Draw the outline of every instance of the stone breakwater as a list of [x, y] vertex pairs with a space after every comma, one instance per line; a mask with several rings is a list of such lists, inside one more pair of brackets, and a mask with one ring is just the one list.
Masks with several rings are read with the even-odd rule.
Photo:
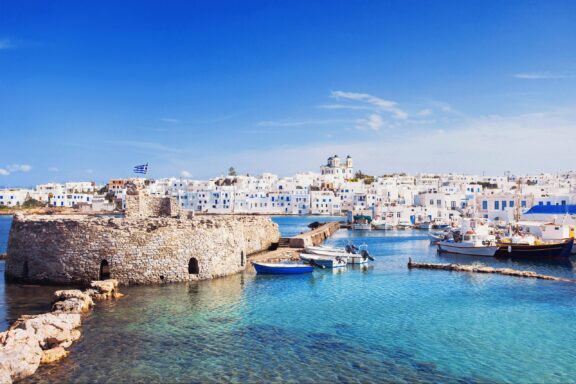
[[118, 291], [118, 282], [115, 280], [93, 281], [88, 289], [84, 291], [76, 290], [64, 290], [56, 291], [54, 295], [54, 303], [51, 312], [33, 316], [23, 316], [16, 320], [7, 331], [0, 333], [0, 384], [11, 383], [33, 375], [41, 364], [51, 364], [65, 357], [69, 354], [67, 350], [80, 336], [81, 315], [94, 306], [94, 300], [118, 298], [122, 296]]
[[9, 239], [6, 263], [6, 276], [9, 281], [21, 281], [63, 284], [85, 284], [89, 281], [110, 278], [116, 279], [122, 284], [144, 284], [174, 282], [214, 278], [236, 273], [245, 269], [249, 255], [266, 250], [279, 240], [278, 226], [267, 217], [251, 216], [218, 216], [186, 217], [154, 216], [146, 210], [146, 215], [130, 214], [123, 218], [83, 216], [31, 215], [15, 215], [13, 221]]
[[531, 271], [521, 271], [508, 268], [496, 268], [478, 265], [445, 264], [425, 263], [420, 263], [414, 262], [409, 258], [408, 265], [408, 269], [426, 269], [443, 270], [460, 272], [477, 273], [497, 274], [518, 277], [565, 282], [576, 283], [576, 280], [554, 276], [544, 275]]

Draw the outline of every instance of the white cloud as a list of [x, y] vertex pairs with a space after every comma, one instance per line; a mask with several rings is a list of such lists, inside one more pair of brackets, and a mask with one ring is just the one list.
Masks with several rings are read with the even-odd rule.
[[25, 164], [12, 164], [5, 167], [5, 171], [9, 172], [8, 173], [24, 172], [28, 172], [33, 168], [29, 165]]
[[184, 169], [181, 173], [182, 178], [183, 177], [187, 177], [186, 178], [192, 177], [192, 174], [189, 172], [185, 170]]
[[[208, 160], [213, 170], [223, 169], [231, 164], [243, 169], [250, 169], [250, 174], [270, 172], [286, 175], [308, 171], [318, 171], [318, 167], [325, 162], [327, 157], [335, 153], [353, 155], [357, 169], [378, 175], [393, 171], [418, 172], [458, 172], [480, 174], [485, 170], [488, 174], [501, 175], [506, 169], [518, 174], [529, 172], [556, 172], [573, 168], [574, 160], [573, 150], [576, 144], [574, 137], [576, 130], [576, 108], [564, 108], [514, 116], [493, 116], [462, 120], [456, 125], [422, 130], [418, 134], [402, 135], [371, 136], [370, 140], [357, 140], [339, 144], [328, 141], [301, 145], [274, 147], [266, 150], [233, 152], [216, 156]], [[553, 141], [543, 143], [548, 138]]]
[[377, 114], [372, 114], [366, 119], [361, 119], [357, 121], [356, 129], [364, 130], [368, 129], [371, 130], [376, 131], [380, 130], [383, 126], [384, 122], [381, 116]]
[[558, 79], [562, 79], [571, 78], [575, 77], [574, 74], [565, 73], [543, 72], [527, 72], [521, 73], [514, 74], [514, 77], [518, 79], [531, 80], [541, 80]]
[[369, 94], [363, 93], [350, 92], [342, 91], [332, 91], [330, 96], [338, 100], [344, 99], [345, 100], [355, 101], [368, 104], [374, 107], [379, 110], [388, 112], [392, 114], [395, 118], [400, 119], [405, 119], [408, 117], [408, 113], [399, 108], [396, 102], [383, 99], [374, 96]]
[[0, 169], [0, 176], [6, 176], [10, 175], [10, 173], [7, 169], [1, 168]]
[[341, 120], [331, 119], [333, 120], [327, 119], [320, 119], [316, 120], [291, 121], [288, 120], [278, 121], [262, 121], [257, 123], [257, 126], [264, 127], [296, 127], [314, 125], [327, 125], [343, 123], [349, 122], [352, 120]]
[[428, 108], [427, 108], [417, 112], [418, 116], [424, 117], [432, 115], [433, 113], [432, 109]]
[[50, 167], [49, 170], [51, 172], [59, 172], [59, 168], [55, 167]]
[[148, 154], [151, 153], [156, 154], [160, 152], [163, 153], [179, 153], [183, 151], [176, 148], [170, 147], [160, 143], [154, 142], [128, 141], [107, 141], [104, 143], [108, 144], [113, 145], [130, 148], [139, 152]]
[[85, 172], [89, 174], [92, 174], [94, 171], [91, 169], [86, 169]]
[[180, 119], [172, 118], [161, 118], [160, 121], [168, 123], [176, 124], [181, 122], [181, 120]]
[[323, 104], [318, 106], [318, 108], [322, 109], [335, 110], [343, 109], [344, 110], [373, 110], [374, 108], [370, 106], [358, 105], [336, 104]]

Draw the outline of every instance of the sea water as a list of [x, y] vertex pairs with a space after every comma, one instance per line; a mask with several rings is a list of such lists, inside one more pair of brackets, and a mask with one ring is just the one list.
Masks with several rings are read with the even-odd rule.
[[[117, 301], [101, 302], [84, 318], [81, 339], [70, 348], [72, 354], [58, 365], [41, 367], [29, 382], [81, 382], [130, 383], [134, 382], [209, 383], [235, 382], [294, 383], [343, 382], [458, 383], [559, 383], [576, 382], [576, 284], [502, 276], [427, 270], [407, 270], [408, 257], [420, 261], [471, 263], [475, 262], [575, 278], [572, 263], [539, 264], [466, 257], [439, 256], [429, 244], [426, 231], [359, 231], [339, 230], [326, 244], [341, 246], [352, 240], [357, 245], [365, 243], [376, 260], [366, 267], [316, 271], [310, 275], [276, 276], [257, 275], [252, 271], [216, 280], [159, 286], [122, 288], [127, 296]], [[281, 225], [304, 228], [317, 217], [285, 218], [273, 218]]]

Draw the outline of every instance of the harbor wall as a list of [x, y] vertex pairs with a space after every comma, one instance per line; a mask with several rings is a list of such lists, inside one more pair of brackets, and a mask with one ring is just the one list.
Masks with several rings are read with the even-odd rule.
[[279, 240], [278, 226], [267, 217], [255, 216], [186, 216], [167, 200], [147, 196], [130, 201], [126, 216], [121, 218], [80, 215], [73, 216], [41, 215], [15, 215], [10, 233], [6, 263], [6, 277], [8, 281], [21, 281], [63, 284], [84, 284], [94, 280], [109, 278], [117, 279], [122, 284], [146, 284], [208, 279], [236, 273], [246, 269], [248, 255], [266, 250]]
[[340, 228], [340, 223], [336, 222], [329, 222], [322, 225], [315, 229], [293, 237], [289, 239], [289, 244], [291, 248], [304, 248], [310, 246], [315, 246], [321, 244]]

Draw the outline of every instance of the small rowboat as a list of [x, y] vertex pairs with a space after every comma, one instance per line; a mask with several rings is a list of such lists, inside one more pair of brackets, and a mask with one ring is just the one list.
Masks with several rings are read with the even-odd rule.
[[313, 272], [313, 266], [304, 264], [300, 264], [276, 263], [270, 263], [252, 262], [255, 269], [258, 274], [298, 274], [309, 273]]

